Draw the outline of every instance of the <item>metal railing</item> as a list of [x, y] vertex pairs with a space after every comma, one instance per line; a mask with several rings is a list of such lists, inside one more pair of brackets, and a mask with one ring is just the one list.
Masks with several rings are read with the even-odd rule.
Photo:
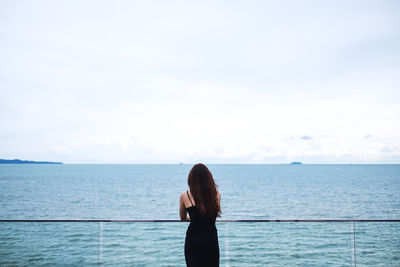
[[[148, 219], [0, 219], [0, 222], [113, 222], [117, 223], [119, 222], [142, 223], [153, 222], [157, 223], [168, 222], [188, 222], [190, 221], [185, 221], [170, 219], [154, 219], [156, 220]], [[332, 222], [336, 223], [343, 222], [400, 222], [400, 220], [394, 219], [242, 219], [238, 220], [232, 219], [219, 219], [221, 220], [216, 220], [217, 224], [219, 222]]]
[[[227, 219], [221, 219], [216, 221], [216, 223], [237, 223], [349, 223], [351, 228], [350, 232], [351, 236], [351, 266], [357, 266], [356, 239], [356, 223], [399, 223], [400, 220], [394, 219], [245, 219], [241, 220]], [[106, 223], [169, 223], [188, 222], [190, 221], [185, 221], [169, 219], [95, 219], [0, 219], [0, 223], [77, 223], [99, 223], [98, 237], [97, 260], [98, 265], [103, 265], [103, 224]], [[229, 267], [229, 263], [224, 265]]]

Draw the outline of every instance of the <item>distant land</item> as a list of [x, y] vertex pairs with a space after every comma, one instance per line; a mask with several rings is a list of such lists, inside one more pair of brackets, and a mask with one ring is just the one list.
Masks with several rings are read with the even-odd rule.
[[300, 162], [292, 162], [289, 164], [296, 165], [302, 165], [302, 163]]
[[0, 164], [63, 164], [62, 162], [58, 162], [40, 161], [32, 161], [16, 159], [10, 159], [12, 160], [4, 159], [0, 159]]

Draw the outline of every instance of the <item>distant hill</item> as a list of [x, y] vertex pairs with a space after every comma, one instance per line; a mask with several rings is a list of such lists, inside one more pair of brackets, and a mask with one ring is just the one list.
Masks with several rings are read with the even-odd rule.
[[302, 165], [302, 163], [300, 162], [292, 162], [289, 164], [296, 165]]
[[62, 162], [58, 162], [40, 161], [32, 161], [16, 159], [9, 160], [7, 159], [0, 159], [0, 164], [63, 164]]

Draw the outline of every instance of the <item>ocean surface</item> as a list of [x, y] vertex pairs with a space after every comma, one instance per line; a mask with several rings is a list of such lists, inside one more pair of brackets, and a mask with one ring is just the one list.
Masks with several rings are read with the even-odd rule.
[[[177, 165], [5, 165], [0, 165], [0, 219], [179, 219], [179, 194], [187, 189], [187, 176], [192, 165], [181, 164]], [[221, 193], [222, 219], [400, 219], [400, 165], [283, 165], [208, 165]], [[102, 266], [185, 266], [184, 255], [184, 240], [188, 223], [76, 223], [0, 222], [0, 266], [95, 266], [100, 262]], [[400, 223], [259, 223], [217, 222], [221, 261], [221, 266], [355, 266], [400, 266]]]

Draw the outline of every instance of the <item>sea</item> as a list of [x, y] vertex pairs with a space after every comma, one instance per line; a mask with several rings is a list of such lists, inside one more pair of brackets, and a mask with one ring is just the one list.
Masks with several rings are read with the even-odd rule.
[[[109, 164], [0, 164], [0, 220], [18, 219], [87, 220], [91, 219], [112, 220], [179, 220], [179, 195], [188, 189], [187, 178], [192, 164]], [[221, 195], [221, 217], [217, 220], [306, 220], [353, 219], [400, 220], [400, 165], [312, 164], [295, 165], [285, 164], [208, 164]], [[0, 266], [185, 266], [184, 243], [188, 222], [4, 222], [0, 223]], [[221, 266], [400, 266], [400, 222], [217, 222]]]

